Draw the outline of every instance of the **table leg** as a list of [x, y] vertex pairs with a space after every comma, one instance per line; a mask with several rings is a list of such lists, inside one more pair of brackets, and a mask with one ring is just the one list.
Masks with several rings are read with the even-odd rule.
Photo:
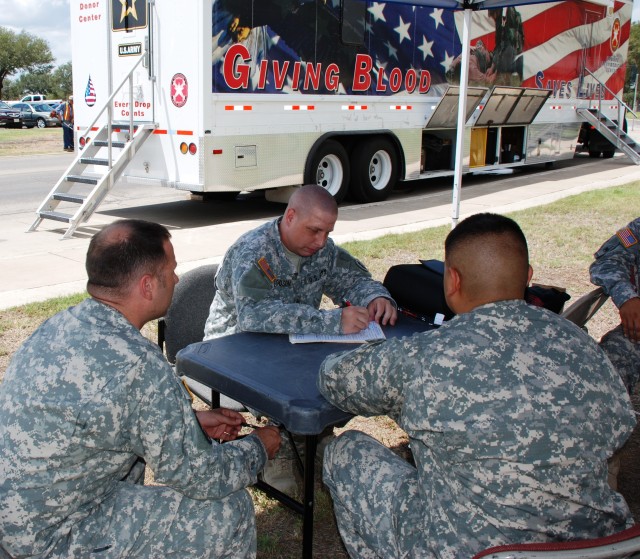
[[304, 478], [303, 501], [303, 546], [302, 555], [303, 559], [312, 559], [313, 541], [314, 499], [315, 456], [317, 447], [317, 435], [309, 435], [305, 437], [305, 457]]

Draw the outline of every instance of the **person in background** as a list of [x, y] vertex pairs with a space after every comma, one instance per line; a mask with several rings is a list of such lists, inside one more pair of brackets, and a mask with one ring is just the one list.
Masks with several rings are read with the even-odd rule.
[[[268, 425], [237, 441], [242, 415], [227, 409], [193, 412], [189, 394], [154, 342], [144, 337], [140, 331], [144, 324], [165, 314], [177, 283], [175, 255], [168, 230], [159, 224], [136, 220], [121, 220], [105, 227], [91, 239], [86, 260], [89, 298], [44, 322], [13, 356], [0, 390], [0, 556], [53, 558], [86, 557], [256, 557], [256, 533], [253, 503], [245, 488], [255, 482], [268, 457], [272, 458], [280, 446], [278, 429]], [[151, 469], [158, 485], [143, 486], [145, 465]]]
[[636, 422], [628, 394], [606, 355], [588, 334], [553, 312], [525, 303], [523, 295], [532, 275], [525, 236], [513, 220], [496, 214], [478, 214], [461, 221], [445, 240], [444, 288], [447, 304], [458, 315], [436, 330], [369, 344], [353, 351], [328, 356], [319, 369], [319, 390], [331, 403], [350, 413], [371, 416], [387, 414], [395, 419], [408, 436], [416, 466], [411, 465], [366, 434], [348, 430], [331, 442], [325, 452], [323, 477], [332, 496], [340, 533], [351, 558], [417, 557], [451, 559], [471, 556], [490, 546], [515, 543], [594, 538], [623, 530], [634, 523], [625, 499], [608, 485], [607, 459], [626, 442]]
[[74, 151], [74, 119], [73, 96], [69, 96], [68, 100], [58, 105], [52, 112], [51, 116], [60, 119], [63, 132], [63, 147], [64, 151]]
[[[204, 331], [205, 340], [244, 331], [292, 334], [349, 334], [361, 331], [372, 321], [394, 325], [398, 317], [395, 302], [380, 282], [373, 280], [365, 266], [329, 238], [338, 217], [337, 204], [329, 192], [317, 185], [306, 185], [296, 190], [290, 199], [284, 215], [241, 236], [227, 251], [216, 275], [216, 290]], [[297, 462], [289, 441], [285, 438], [282, 451], [275, 460], [269, 462], [264, 472], [264, 481], [292, 496], [298, 489]], [[323, 450], [333, 431], [330, 427], [319, 439], [318, 456], [322, 455]], [[323, 294], [337, 306], [330, 309], [320, 309]]]
[[603, 336], [599, 344], [616, 368], [630, 394], [640, 377], [640, 222], [640, 218], [636, 218], [605, 242], [594, 255], [595, 260], [589, 268], [591, 283], [603, 287], [605, 293], [609, 295], [619, 311], [621, 322], [618, 326]]

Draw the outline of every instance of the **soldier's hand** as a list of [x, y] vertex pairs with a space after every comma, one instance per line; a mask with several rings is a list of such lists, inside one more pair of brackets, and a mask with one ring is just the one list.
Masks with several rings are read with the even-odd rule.
[[342, 307], [341, 324], [342, 332], [345, 334], [351, 334], [359, 332], [367, 327], [369, 322], [369, 311], [364, 307], [348, 306], [343, 308]]
[[634, 297], [625, 302], [619, 309], [624, 335], [633, 342], [640, 342], [640, 297]]
[[389, 324], [394, 325], [397, 319], [397, 311], [389, 299], [382, 296], [371, 301], [368, 306], [369, 316], [369, 321], [374, 321], [380, 324], [385, 325]]
[[243, 416], [235, 411], [223, 408], [207, 411], [197, 411], [196, 416], [203, 430], [211, 439], [215, 439], [228, 441], [236, 438], [241, 428], [241, 424], [243, 421]]
[[255, 430], [254, 432], [260, 439], [265, 447], [269, 459], [273, 459], [280, 448], [281, 440], [279, 429], [277, 426], [269, 425]]

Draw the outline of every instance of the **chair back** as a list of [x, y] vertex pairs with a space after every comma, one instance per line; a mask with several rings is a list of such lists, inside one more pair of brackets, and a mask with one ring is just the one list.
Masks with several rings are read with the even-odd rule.
[[630, 528], [609, 536], [585, 540], [579, 540], [564, 542], [551, 542], [507, 545], [492, 547], [477, 554], [471, 559], [601, 559], [615, 559], [640, 558], [640, 523]]
[[215, 275], [217, 271], [218, 264], [204, 265], [184, 273], [176, 286], [171, 304], [164, 317], [159, 321], [158, 330], [158, 342], [161, 347], [163, 341], [167, 359], [170, 363], [174, 364], [177, 352], [189, 344], [202, 341], [204, 334], [204, 328], [215, 292]]
[[592, 318], [608, 298], [602, 287], [598, 287], [582, 296], [560, 314], [580, 327], [584, 327], [588, 321]]

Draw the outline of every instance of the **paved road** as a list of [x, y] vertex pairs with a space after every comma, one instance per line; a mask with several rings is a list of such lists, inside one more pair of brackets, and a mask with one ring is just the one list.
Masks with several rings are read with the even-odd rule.
[[[72, 240], [60, 240], [64, 230], [59, 223], [46, 221], [34, 233], [24, 233], [35, 217], [35, 209], [52, 184], [70, 162], [70, 157], [65, 155], [0, 158], [0, 309], [82, 290], [85, 282], [84, 259], [89, 239], [97, 229], [119, 218], [134, 217], [161, 222], [171, 229], [181, 273], [198, 265], [219, 261], [227, 248], [240, 234], [280, 214], [284, 208], [281, 204], [268, 203], [259, 195], [243, 195], [233, 202], [205, 202], [190, 200], [186, 194], [163, 188], [120, 185], [112, 191], [88, 223], [80, 227]], [[545, 203], [586, 190], [623, 184], [640, 179], [640, 168], [630, 164], [624, 156], [618, 156], [609, 160], [589, 160], [562, 162], [547, 170], [537, 169], [506, 176], [463, 177], [461, 217], [481, 211], [508, 211]], [[355, 239], [373, 238], [389, 232], [402, 232], [451, 223], [451, 178], [410, 183], [410, 189], [394, 193], [388, 201], [375, 204], [342, 206], [333, 238], [338, 242]]]

